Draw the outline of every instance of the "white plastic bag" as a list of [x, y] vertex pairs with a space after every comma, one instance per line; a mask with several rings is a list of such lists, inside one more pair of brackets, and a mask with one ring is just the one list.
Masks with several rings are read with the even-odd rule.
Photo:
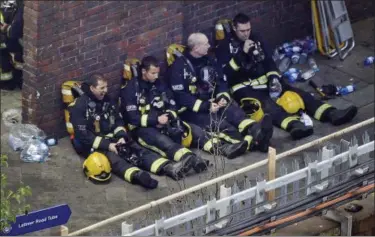
[[26, 144], [30, 139], [35, 138], [43, 141], [47, 138], [44, 132], [36, 126], [32, 124], [17, 124], [13, 126], [12, 125], [9, 135], [9, 144], [13, 150], [18, 151], [23, 150]]
[[47, 145], [42, 141], [36, 138], [33, 138], [28, 141], [25, 146], [20, 156], [21, 160], [25, 161], [26, 162], [43, 162], [47, 160], [49, 153], [49, 149]]

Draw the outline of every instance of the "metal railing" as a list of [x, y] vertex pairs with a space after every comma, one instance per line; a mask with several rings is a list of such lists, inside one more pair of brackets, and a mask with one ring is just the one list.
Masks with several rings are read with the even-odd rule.
[[[319, 155], [320, 161], [316, 160], [312, 162], [309, 157], [305, 158], [306, 167], [300, 169], [297, 161], [293, 162], [294, 172], [287, 173], [287, 168], [283, 163], [280, 167], [280, 173], [282, 176], [268, 182], [264, 179], [258, 181], [254, 187], [249, 187], [249, 184], [245, 185], [243, 190], [240, 192], [236, 181], [232, 188], [226, 188], [223, 184], [220, 188], [220, 199], [213, 198], [205, 204], [193, 209], [166, 219], [165, 217], [155, 220], [155, 223], [143, 228], [133, 231], [133, 225], [126, 222], [122, 223], [122, 236], [176, 235], [198, 235], [207, 234], [211, 232], [231, 225], [237, 223], [246, 218], [252, 217], [252, 220], [256, 220], [257, 216], [269, 212], [277, 207], [287, 207], [297, 202], [354, 179], [354, 180], [374, 170], [373, 163], [373, 159], [369, 157], [369, 153], [374, 151], [374, 141], [370, 141], [370, 138], [367, 132], [363, 136], [363, 145], [359, 146], [356, 137], [353, 137], [352, 141], [341, 140], [339, 145], [324, 146]], [[266, 194], [277, 190], [279, 194], [276, 200], [268, 201]], [[288, 193], [288, 188], [291, 184], [293, 191]], [[301, 182], [306, 184], [301, 188], [300, 186]], [[305, 195], [299, 195], [302, 191]]]
[[[81, 229], [68, 233], [69, 236], [81, 235], [100, 234], [121, 235], [120, 226], [123, 225], [122, 234], [129, 234], [134, 230], [138, 230], [151, 225], [155, 224], [155, 220], [161, 220], [164, 216], [164, 221], [180, 214], [200, 207], [215, 198], [219, 200], [232, 194], [238, 193], [248, 189], [256, 183], [264, 181], [264, 175], [258, 175], [256, 182], [248, 177], [254, 177], [254, 171], [258, 173], [269, 163], [268, 158], [255, 163], [215, 178], [202, 177], [202, 182], [199, 184], [148, 203], [114, 216]], [[337, 138], [341, 138], [346, 134], [357, 131], [373, 124], [375, 119], [371, 118], [323, 137], [276, 155], [274, 162], [279, 162], [291, 160], [292, 168], [287, 165], [278, 165], [280, 175], [287, 174], [287, 171], [294, 171], [298, 170], [302, 167], [308, 167], [309, 159], [305, 159], [304, 166], [299, 160], [295, 159], [295, 155], [301, 152], [305, 152], [309, 153], [311, 149], [320, 146]], [[294, 193], [280, 199], [284, 202], [288, 199], [296, 200], [301, 197], [302, 193], [306, 192], [304, 185], [306, 181], [297, 181], [290, 184], [276, 189], [276, 192], [290, 193], [290, 189], [301, 189], [300, 193]], [[175, 233], [181, 233], [189, 229], [193, 229], [205, 220], [206, 216], [202, 216], [193, 220], [185, 223], [183, 227], [177, 230], [166, 230], [167, 235]], [[236, 209], [242, 209], [255, 206], [255, 200], [247, 200], [242, 202], [245, 205], [239, 206], [238, 204], [232, 205], [231, 214], [235, 213]], [[218, 207], [218, 218], [222, 217], [226, 213], [225, 208]], [[345, 165], [335, 165], [336, 169], [343, 170]], [[159, 221], [158, 226], [163, 225], [163, 221]], [[125, 219], [127, 223], [122, 223]], [[221, 225], [225, 224], [224, 220]], [[126, 224], [131, 222], [132, 225]], [[220, 222], [216, 225], [220, 226]], [[233, 217], [238, 219], [239, 217]]]

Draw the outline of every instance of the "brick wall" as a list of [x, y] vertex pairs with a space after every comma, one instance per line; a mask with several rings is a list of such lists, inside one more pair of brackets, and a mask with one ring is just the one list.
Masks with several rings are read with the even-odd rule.
[[[88, 1], [25, 1], [24, 26], [25, 71], [24, 76], [24, 88], [22, 94], [23, 113], [24, 121], [36, 124], [46, 131], [49, 135], [66, 136], [60, 91], [61, 83], [67, 80], [82, 80], [90, 73], [97, 71], [103, 73], [109, 78], [113, 91], [112, 96], [118, 95], [122, 66], [123, 61], [128, 57], [142, 57], [146, 54], [152, 54], [164, 61], [164, 51], [166, 46], [174, 42], [181, 43], [192, 31], [201, 31], [207, 34], [212, 39], [214, 23], [221, 18], [230, 18], [240, 11], [247, 13], [251, 17], [254, 29], [262, 31], [265, 38], [272, 45], [298, 37], [304, 36], [311, 32], [311, 25], [309, 1], [303, 0], [293, 0], [275, 1], [269, 0], [255, 1], [126, 1]], [[360, 5], [355, 0], [347, 0], [353, 6], [353, 12], [359, 15], [352, 19], [361, 19], [364, 5], [367, 11], [373, 5], [372, 0]]]

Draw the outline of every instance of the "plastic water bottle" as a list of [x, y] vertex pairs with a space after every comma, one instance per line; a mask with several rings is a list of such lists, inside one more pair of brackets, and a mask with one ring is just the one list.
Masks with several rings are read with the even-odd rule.
[[269, 94], [271, 98], [272, 99], [276, 101], [279, 97], [282, 91], [282, 87], [278, 79], [274, 78], [272, 81], [271, 85], [269, 89]]
[[301, 53], [299, 60], [299, 64], [304, 64], [307, 62], [308, 54], [306, 52], [302, 52], [304, 53]]
[[278, 50], [279, 49], [275, 49], [273, 53], [272, 57], [275, 63], [276, 62], [279, 60], [280, 54]]
[[291, 63], [291, 59], [287, 57], [284, 57], [280, 62], [278, 66], [279, 71], [282, 73], [286, 72], [288, 69]]
[[287, 42], [285, 43], [281, 46], [285, 49], [288, 48], [292, 46], [293, 45]]
[[312, 69], [310, 69], [305, 72], [301, 74], [301, 78], [305, 80], [307, 80], [311, 78], [315, 75], [315, 71]]
[[291, 68], [283, 74], [285, 75], [283, 76], [287, 77], [289, 83], [293, 83], [297, 81], [299, 79], [300, 71], [300, 70], [295, 68]]
[[369, 66], [373, 64], [374, 62], [374, 56], [369, 56], [371, 57], [367, 57], [364, 62], [365, 67], [366, 66]]
[[298, 63], [300, 59], [300, 55], [298, 53], [294, 53], [291, 58], [291, 60], [293, 64], [297, 64]]
[[319, 69], [316, 62], [313, 58], [309, 58], [308, 60], [308, 64], [312, 70], [314, 70], [316, 72], [320, 71], [319, 70]]
[[340, 87], [338, 90], [339, 94], [342, 95], [346, 95], [354, 91], [355, 89], [355, 85], [353, 84], [351, 85], [349, 85], [344, 87]]
[[57, 140], [54, 138], [47, 138], [46, 141], [45, 141], [48, 146], [53, 146], [57, 144]]
[[295, 47], [292, 47], [292, 51], [295, 53], [298, 53], [302, 50], [301, 47], [297, 46], [293, 46]]

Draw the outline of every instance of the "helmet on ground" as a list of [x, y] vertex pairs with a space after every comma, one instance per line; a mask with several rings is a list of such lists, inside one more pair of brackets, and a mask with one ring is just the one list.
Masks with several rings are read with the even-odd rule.
[[282, 94], [282, 96], [275, 102], [279, 105], [288, 113], [291, 114], [295, 114], [301, 110], [305, 110], [305, 107], [303, 99], [295, 92], [291, 91], [287, 91]]
[[83, 171], [88, 178], [93, 181], [104, 182], [109, 181], [111, 177], [111, 166], [109, 162], [107, 157], [103, 154], [98, 152], [93, 152], [93, 153], [89, 155], [86, 159], [83, 164]]
[[183, 123], [184, 131], [182, 135], [182, 145], [185, 147], [189, 148], [191, 146], [192, 140], [192, 134], [191, 127], [185, 122], [181, 122]]
[[254, 98], [242, 98], [240, 102], [240, 107], [244, 110], [246, 114], [250, 115], [250, 118], [256, 121], [260, 121], [263, 118], [264, 114], [260, 101]]

